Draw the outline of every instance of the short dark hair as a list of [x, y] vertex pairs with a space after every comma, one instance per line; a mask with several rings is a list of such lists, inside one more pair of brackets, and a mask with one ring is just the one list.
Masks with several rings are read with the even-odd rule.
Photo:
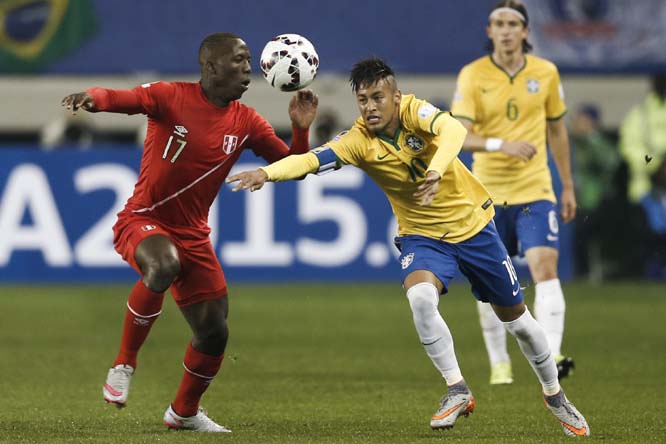
[[203, 40], [200, 45], [198, 54], [199, 62], [202, 65], [202, 57], [204, 52], [213, 50], [213, 49], [222, 45], [228, 44], [230, 40], [241, 39], [238, 35], [232, 33], [224, 32], [220, 32], [218, 33], [214, 33], [207, 36]]
[[361, 86], [374, 84], [380, 80], [390, 77], [394, 77], [394, 72], [383, 60], [377, 57], [373, 57], [359, 61], [359, 62], [354, 65], [351, 71], [349, 79], [353, 93], [355, 93]]
[[[529, 17], [525, 6], [521, 3], [515, 0], [503, 0], [499, 2], [491, 9], [490, 14], [496, 9], [505, 7], [510, 8], [520, 13], [524, 18], [523, 23], [524, 27], [528, 27], [529, 23]], [[522, 43], [522, 52], [527, 53], [531, 51], [533, 47], [525, 38]], [[494, 46], [492, 40], [488, 38], [485, 48], [487, 51], [492, 53], [494, 50]]]

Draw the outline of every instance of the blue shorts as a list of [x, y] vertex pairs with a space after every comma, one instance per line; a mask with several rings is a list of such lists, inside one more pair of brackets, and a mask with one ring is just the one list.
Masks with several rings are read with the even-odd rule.
[[401, 267], [401, 283], [411, 273], [417, 270], [426, 270], [432, 272], [443, 284], [443, 293], [447, 293], [450, 280], [456, 275], [458, 269], [466, 276], [471, 284], [474, 296], [479, 300], [501, 306], [513, 306], [523, 301], [523, 295], [512, 263], [492, 221], [485, 228], [468, 240], [458, 243], [452, 243], [417, 235], [409, 235], [398, 237], [394, 240], [401, 252], [399, 260]]
[[525, 251], [533, 247], [544, 246], [559, 249], [559, 233], [558, 218], [555, 203], [544, 200], [524, 204], [503, 206], [495, 206], [496, 213], [494, 219], [498, 233], [511, 256], [518, 254], [523, 255]]

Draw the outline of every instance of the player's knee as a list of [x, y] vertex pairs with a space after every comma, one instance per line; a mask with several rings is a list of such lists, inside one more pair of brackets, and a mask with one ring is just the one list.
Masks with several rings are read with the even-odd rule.
[[410, 287], [407, 292], [407, 296], [410, 306], [415, 317], [429, 317], [436, 313], [439, 297], [437, 288], [433, 284], [424, 282]]
[[143, 281], [146, 286], [152, 291], [159, 293], [166, 291], [181, 271], [181, 265], [177, 256], [168, 254], [160, 257], [147, 263], [144, 272]]

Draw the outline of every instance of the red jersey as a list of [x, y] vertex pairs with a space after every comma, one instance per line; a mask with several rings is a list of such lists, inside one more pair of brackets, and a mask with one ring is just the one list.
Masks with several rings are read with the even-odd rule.
[[250, 149], [270, 163], [292, 154], [300, 154], [308, 152], [307, 131], [295, 130], [291, 151], [275, 133], [271, 125], [252, 108], [235, 101], [223, 108], [217, 107], [207, 100], [199, 83], [179, 82], [156, 82], [139, 86], [131, 90], [112, 90], [92, 87], [87, 92], [93, 96], [96, 110], [132, 114], [143, 113], [148, 116], [148, 126], [138, 181], [131, 196], [119, 217], [134, 214], [151, 217], [167, 225], [207, 235], [210, 230], [207, 223], [209, 208], [233, 165], [244, 149]]

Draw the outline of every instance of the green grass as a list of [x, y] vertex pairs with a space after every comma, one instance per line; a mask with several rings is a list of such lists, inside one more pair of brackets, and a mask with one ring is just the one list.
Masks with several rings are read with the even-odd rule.
[[509, 347], [514, 363], [515, 382], [512, 386], [489, 387], [488, 367], [473, 300], [466, 286], [455, 286], [439, 306], [454, 335], [458, 358], [465, 376], [477, 399], [476, 413], [460, 420], [453, 430], [433, 433], [427, 423], [446, 387], [420, 346], [402, 290], [396, 285], [330, 285], [232, 286], [230, 298], [230, 340], [222, 370], [202, 401], [212, 417], [235, 431], [225, 436], [167, 431], [161, 422], [163, 412], [175, 394], [182, 372], [181, 361], [190, 332], [170, 299], [143, 350], [127, 408], [118, 410], [101, 401], [101, 385], [117, 349], [128, 286], [100, 286], [0, 287], [0, 443], [346, 443], [558, 443], [562, 442], [649, 443], [666, 442], [666, 286], [624, 283], [598, 287], [572, 283], [565, 286], [568, 312], [564, 349], [577, 360], [577, 374], [563, 382], [568, 396], [588, 418], [593, 435], [585, 440], [567, 438], [542, 404], [538, 383], [512, 340]]

